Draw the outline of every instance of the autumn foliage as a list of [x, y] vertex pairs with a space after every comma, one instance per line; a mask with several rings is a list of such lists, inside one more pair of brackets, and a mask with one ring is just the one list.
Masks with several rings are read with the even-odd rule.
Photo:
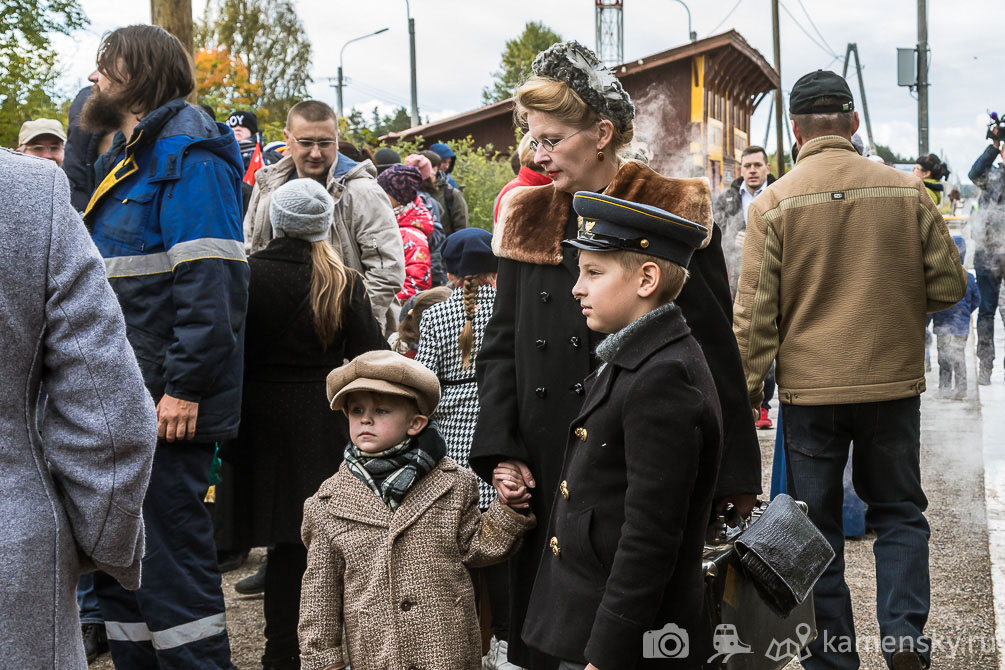
[[198, 50], [195, 56], [197, 90], [199, 101], [212, 107], [217, 114], [217, 118], [224, 118], [232, 111], [238, 109], [250, 109], [256, 105], [261, 95], [261, 83], [251, 81], [249, 70], [239, 57], [232, 55], [226, 47], [205, 47]]

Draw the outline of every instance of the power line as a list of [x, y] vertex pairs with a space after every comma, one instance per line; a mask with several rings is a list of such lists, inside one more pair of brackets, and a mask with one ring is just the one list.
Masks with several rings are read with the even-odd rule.
[[823, 43], [832, 53], [836, 53], [826, 40], [813, 21], [809, 13], [806, 9], [802, 1], [803, 0], [797, 0], [811, 26], [816, 33], [820, 38]]
[[740, 5], [742, 2], [742, 0], [738, 0], [732, 8], [718, 24], [712, 29], [708, 33], [708, 35], [714, 34], [730, 17]]
[[837, 58], [841, 58], [833, 50], [826, 47], [810, 34], [806, 29], [796, 18], [783, 2], [779, 4], [786, 13], [806, 36], [811, 41], [828, 55]]
[[[397, 95], [383, 90], [368, 84], [362, 84], [358, 82], [352, 82], [346, 86], [366, 95], [373, 97], [383, 102], [408, 109], [410, 103]], [[444, 111], [443, 109], [422, 104], [423, 101], [419, 101], [419, 106], [428, 113], [440, 113]]]

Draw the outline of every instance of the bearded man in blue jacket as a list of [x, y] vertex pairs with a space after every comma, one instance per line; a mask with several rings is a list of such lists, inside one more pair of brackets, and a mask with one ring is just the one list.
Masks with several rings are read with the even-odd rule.
[[243, 248], [240, 186], [243, 169], [238, 146], [231, 131], [184, 101], [196, 85], [190, 60], [178, 39], [156, 26], [138, 25], [119, 29], [106, 36], [99, 47], [96, 70], [89, 78], [95, 89], [82, 110], [81, 125], [90, 132], [117, 131], [110, 149], [94, 163], [96, 189], [85, 211], [85, 222], [105, 262], [106, 273], [121, 306], [129, 340], [157, 409], [158, 437], [150, 485], [142, 508], [148, 540], [140, 590], [131, 593], [100, 573], [94, 579], [116, 668], [232, 669], [221, 585], [209, 515], [203, 504], [215, 442], [237, 436], [243, 368], [243, 345], [249, 271]]

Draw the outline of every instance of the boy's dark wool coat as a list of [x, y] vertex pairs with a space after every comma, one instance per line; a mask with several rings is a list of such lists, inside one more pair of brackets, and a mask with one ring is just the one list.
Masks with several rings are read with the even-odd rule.
[[[642, 667], [677, 668], [699, 667], [710, 654], [708, 625], [702, 613], [703, 593], [702, 555], [721, 450], [721, 416], [715, 386], [701, 350], [676, 306], [630, 331], [608, 365], [590, 377], [584, 407], [569, 429], [559, 489], [537, 493], [553, 496], [552, 517], [544, 526], [550, 547], [543, 552], [522, 636], [527, 644], [556, 657], [613, 669]], [[683, 659], [642, 660], [645, 632], [661, 629], [674, 623], [688, 634], [691, 652]]]
[[[571, 292], [579, 273], [576, 251], [561, 248], [560, 241], [575, 236], [576, 220], [571, 196], [548, 185], [513, 189], [504, 198], [492, 243], [500, 258], [496, 302], [478, 358], [477, 367], [481, 410], [469, 463], [480, 476], [491, 481], [492, 470], [501, 460], [522, 459], [532, 470], [538, 488], [533, 491], [532, 508], [539, 519], [550, 518], [552, 495], [558, 485], [568, 427], [581, 409], [585, 393], [584, 380], [597, 365], [592, 353], [602, 337], [590, 331]], [[706, 357], [722, 407], [724, 444], [715, 496], [760, 492], [760, 451], [751, 416], [741, 362], [732, 327], [732, 307], [719, 229], [712, 225], [711, 200], [705, 179], [681, 180], [663, 177], [640, 163], [630, 161], [621, 168], [605, 194], [656, 206], [713, 228], [710, 244], [695, 253], [689, 266], [690, 277], [676, 302]], [[538, 562], [549, 537], [541, 526], [528, 534], [522, 550], [511, 561], [511, 630], [519, 631], [523, 623]], [[509, 660], [531, 670], [557, 667], [557, 662], [528, 649], [517, 635], [510, 636]], [[653, 399], [671, 413], [675, 410], [658, 396]]]

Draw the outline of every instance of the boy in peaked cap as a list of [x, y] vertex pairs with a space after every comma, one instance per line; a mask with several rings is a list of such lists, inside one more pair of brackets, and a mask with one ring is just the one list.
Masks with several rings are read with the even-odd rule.
[[342, 466], [305, 504], [302, 534], [308, 553], [301, 598], [299, 633], [302, 670], [340, 670], [350, 663], [354, 670], [414, 667], [465, 670], [481, 667], [481, 648], [472, 584], [468, 569], [501, 562], [519, 547], [521, 535], [535, 523], [532, 515], [524, 516], [495, 499], [484, 514], [478, 511], [479, 493], [475, 475], [447, 457], [444, 440], [428, 419], [441, 398], [437, 376], [417, 362], [390, 351], [372, 351], [329, 373], [326, 391], [332, 410], [347, 413], [351, 437]]
[[[581, 190], [572, 201], [580, 219], [577, 238], [562, 243], [580, 249], [580, 277], [573, 290], [591, 330], [609, 334], [595, 352], [604, 364], [588, 378], [583, 410], [570, 427], [559, 489], [540, 493], [556, 497], [548, 530], [550, 550], [542, 556], [522, 634], [528, 645], [565, 662], [564, 668], [700, 668], [711, 653], [708, 627], [703, 611], [702, 552], [711, 511], [721, 446], [721, 417], [716, 389], [704, 357], [674, 301], [683, 286], [691, 253], [709, 240], [709, 229], [656, 208]], [[512, 505], [526, 504], [528, 495], [517, 472], [501, 467], [495, 470], [494, 483], [502, 499]]]

